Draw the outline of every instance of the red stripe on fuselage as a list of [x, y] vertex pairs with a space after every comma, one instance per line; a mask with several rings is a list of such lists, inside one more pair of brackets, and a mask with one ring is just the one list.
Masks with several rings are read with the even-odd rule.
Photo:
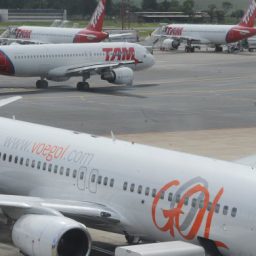
[[80, 31], [79, 32], [74, 38], [73, 43], [89, 43], [100, 42], [108, 38], [108, 33], [102, 32], [91, 31], [86, 29]]

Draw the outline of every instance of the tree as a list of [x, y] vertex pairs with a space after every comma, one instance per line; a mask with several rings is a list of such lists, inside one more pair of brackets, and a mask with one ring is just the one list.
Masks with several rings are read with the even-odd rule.
[[158, 9], [158, 5], [157, 0], [143, 0], [142, 5], [142, 11], [156, 11]]
[[240, 19], [244, 16], [244, 11], [242, 10], [235, 10], [237, 11], [233, 11], [231, 15], [231, 17], [235, 18], [239, 20]]
[[107, 15], [111, 16], [112, 14], [113, 16], [113, 4], [112, 0], [107, 0], [106, 3], [106, 11]]
[[171, 3], [167, 0], [165, 0], [159, 4], [158, 9], [160, 11], [166, 11], [164, 12], [170, 11]]
[[178, 0], [171, 0], [170, 5], [170, 11], [174, 12], [181, 11], [181, 7]]
[[223, 2], [222, 5], [222, 7], [224, 11], [225, 15], [230, 9], [234, 8], [233, 7], [232, 3], [225, 1], [227, 2]]
[[225, 18], [225, 14], [224, 10], [216, 10], [216, 14], [217, 22], [219, 23], [223, 23]]
[[208, 6], [208, 8], [207, 12], [210, 17], [210, 22], [213, 23], [214, 19], [214, 18], [216, 15], [216, 10], [217, 8], [215, 4], [212, 4]]
[[182, 7], [182, 11], [186, 14], [190, 16], [193, 16], [194, 12], [194, 0], [185, 0], [183, 3]]

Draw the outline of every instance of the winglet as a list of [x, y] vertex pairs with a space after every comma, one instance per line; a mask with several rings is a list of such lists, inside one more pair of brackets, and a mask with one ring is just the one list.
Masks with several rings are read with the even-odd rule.
[[242, 19], [240, 23], [239, 22], [239, 26], [250, 27], [254, 27], [254, 24], [256, 16], [256, 5], [255, 0], [250, 0], [249, 2], [249, 6]]
[[100, 0], [96, 9], [95, 10], [95, 11], [88, 26], [87, 27], [88, 30], [100, 32], [103, 30], [103, 26], [104, 20], [106, 13], [106, 1], [108, 0]]
[[5, 99], [0, 100], [0, 107], [2, 107], [18, 100], [22, 99], [22, 97], [20, 96], [14, 96], [16, 97], [12, 97]]

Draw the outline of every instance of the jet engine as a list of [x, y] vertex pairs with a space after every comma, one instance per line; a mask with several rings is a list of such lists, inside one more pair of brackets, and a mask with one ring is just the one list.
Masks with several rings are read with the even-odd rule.
[[134, 77], [134, 73], [132, 69], [125, 67], [121, 67], [123, 68], [118, 68], [111, 71], [105, 72], [101, 75], [101, 79], [104, 80], [108, 81], [109, 83], [121, 85], [125, 84], [126, 85], [132, 85], [133, 83]]
[[180, 45], [180, 42], [176, 40], [170, 39], [165, 39], [162, 44], [162, 49], [165, 50], [177, 50]]
[[90, 254], [91, 246], [91, 238], [85, 226], [75, 221], [63, 216], [29, 215], [23, 215], [14, 225], [12, 235], [12, 239], [16, 247], [19, 248], [24, 255], [32, 256], [75, 256], [87, 256]]

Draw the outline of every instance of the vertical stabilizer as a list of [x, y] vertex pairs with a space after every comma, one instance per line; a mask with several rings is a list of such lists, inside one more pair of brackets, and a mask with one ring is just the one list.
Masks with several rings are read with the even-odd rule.
[[106, 1], [108, 0], [100, 0], [98, 5], [92, 17], [88, 26], [87, 27], [88, 30], [94, 31], [101, 32], [103, 28], [104, 19], [106, 14]]
[[240, 23], [239, 24], [240, 26], [249, 27], [254, 27], [254, 25], [256, 14], [256, 5], [255, 0], [250, 0], [249, 2], [249, 6], [242, 19]]

